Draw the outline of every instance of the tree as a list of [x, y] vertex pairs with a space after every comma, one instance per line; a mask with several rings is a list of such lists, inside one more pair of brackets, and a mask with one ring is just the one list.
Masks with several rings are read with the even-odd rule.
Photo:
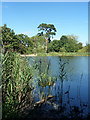
[[48, 48], [48, 50], [52, 52], [52, 51], [59, 52], [60, 50], [60, 44], [59, 40], [53, 40], [50, 44]]
[[68, 40], [67, 36], [63, 35], [60, 39], [60, 43], [61, 47], [65, 47], [66, 44]]
[[[46, 24], [46, 23], [43, 23], [39, 25], [37, 28], [39, 29], [39, 31], [41, 31], [41, 33], [39, 33], [39, 35], [43, 35], [44, 34], [46, 39], [46, 52], [47, 52], [47, 44], [48, 44], [48, 40], [50, 41], [50, 37], [52, 36], [53, 37], [53, 35], [56, 35], [55, 31], [56, 32], [56, 29], [53, 24]], [[44, 33], [45, 33], [45, 34]]]
[[31, 43], [32, 41], [33, 43], [33, 51], [34, 53], [39, 52], [45, 51], [44, 46], [45, 48], [45, 40], [44, 36], [40, 36], [37, 35], [33, 36], [30, 38]]
[[77, 42], [78, 36], [69, 35], [67, 36], [68, 40], [66, 44], [66, 47], [65, 48], [67, 52], [77, 52], [79, 48], [78, 45], [78, 40]]
[[27, 40], [26, 37], [27, 36], [22, 34], [16, 35], [12, 29], [8, 28], [6, 24], [3, 24], [5, 25], [1, 27], [1, 31], [2, 39], [4, 46], [4, 54], [7, 50], [11, 51], [10, 50], [16, 51], [22, 53], [22, 54], [26, 52], [26, 45], [25, 41]]
[[5, 25], [1, 27], [2, 40], [5, 47], [5, 50], [10, 49], [14, 48], [13, 47], [12, 43], [14, 42], [13, 39], [14, 35], [15, 35], [14, 31], [9, 28], [8, 28], [6, 24], [3, 24]]
[[84, 48], [82, 46], [82, 43], [80, 41], [78, 44], [78, 48], [80, 49]]

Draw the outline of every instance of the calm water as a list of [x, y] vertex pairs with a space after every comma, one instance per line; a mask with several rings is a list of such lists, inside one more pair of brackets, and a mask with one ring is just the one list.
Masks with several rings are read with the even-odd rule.
[[[75, 114], [78, 116], [86, 117], [88, 113], [88, 59], [90, 59], [90, 57], [83, 56], [73, 57], [53, 57], [49, 56], [47, 57], [33, 57], [27, 58], [29, 61], [31, 65], [32, 62], [32, 64], [36, 63], [38, 64], [36, 68], [38, 72], [36, 73], [39, 74], [35, 76], [35, 83], [36, 89], [32, 92], [34, 92], [34, 98], [35, 102], [36, 102], [48, 96], [49, 95], [53, 95], [54, 97], [50, 100], [47, 102], [48, 106], [49, 107], [43, 108], [46, 109], [49, 111], [57, 111], [57, 115], [58, 117], [62, 114], [63, 114], [69, 117], [74, 116]], [[36, 76], [40, 76], [39, 78]]]

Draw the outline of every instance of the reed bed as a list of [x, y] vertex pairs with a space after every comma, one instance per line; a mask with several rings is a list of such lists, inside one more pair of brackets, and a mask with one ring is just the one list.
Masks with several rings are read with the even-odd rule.
[[20, 117], [21, 111], [23, 111], [23, 108], [25, 108], [25, 106], [29, 105], [29, 107], [32, 102], [31, 96], [31, 92], [33, 89], [33, 70], [32, 68], [26, 59], [27, 58], [21, 58], [20, 54], [13, 52], [15, 53], [11, 52], [6, 52], [8, 53], [2, 54], [2, 118], [5, 119], [16, 119]]

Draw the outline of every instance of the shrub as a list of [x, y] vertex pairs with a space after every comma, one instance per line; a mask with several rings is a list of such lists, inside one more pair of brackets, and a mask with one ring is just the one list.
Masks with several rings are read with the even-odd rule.
[[77, 51], [79, 52], [88, 52], [88, 46], [84, 47], [81, 49]]

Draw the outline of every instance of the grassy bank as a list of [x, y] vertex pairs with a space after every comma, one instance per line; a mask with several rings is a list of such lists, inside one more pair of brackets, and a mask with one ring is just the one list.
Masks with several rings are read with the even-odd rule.
[[90, 53], [86, 52], [82, 53], [76, 52], [72, 52], [74, 53], [70, 52], [66, 53], [67, 52], [52, 52], [48, 53], [38, 53], [37, 56], [89, 56], [90, 54]]
[[51, 52], [49, 53], [37, 53], [36, 55], [32, 54], [28, 55], [20, 55], [23, 57], [38, 56], [90, 56], [90, 52], [67, 52], [69, 53], [63, 52]]

